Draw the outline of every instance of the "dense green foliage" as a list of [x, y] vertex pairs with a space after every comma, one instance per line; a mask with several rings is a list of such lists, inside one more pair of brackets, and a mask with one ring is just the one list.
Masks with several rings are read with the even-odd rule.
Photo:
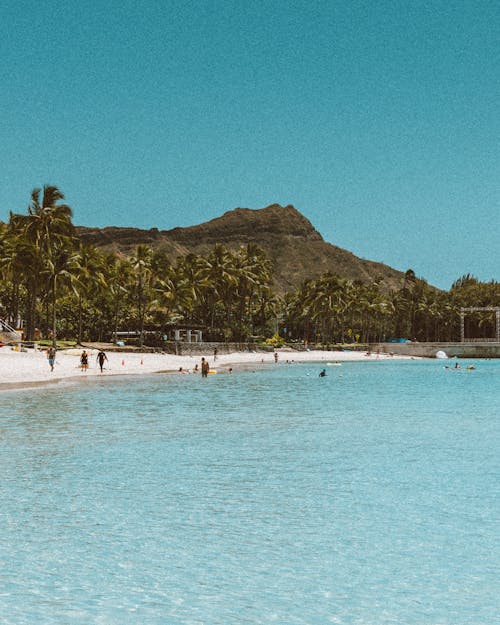
[[[217, 244], [205, 255], [187, 254], [172, 263], [165, 253], [140, 244], [131, 258], [103, 252], [91, 246], [81, 244], [74, 232], [71, 209], [63, 203], [64, 197], [57, 187], [46, 186], [32, 192], [27, 214], [11, 214], [8, 224], [0, 224], [0, 315], [14, 326], [22, 318], [26, 339], [33, 339], [37, 328], [43, 337], [73, 338], [77, 340], [109, 340], [115, 331], [135, 330], [141, 342], [149, 331], [163, 335], [173, 326], [200, 327], [206, 340], [247, 341], [251, 338], [305, 340], [311, 343], [372, 342], [398, 336], [418, 340], [456, 340], [460, 337], [459, 312], [461, 306], [500, 306], [500, 283], [482, 283], [468, 274], [455, 282], [449, 292], [437, 290], [408, 270], [399, 288], [390, 292], [380, 280], [370, 284], [350, 280], [328, 273], [317, 279], [306, 281], [300, 289], [281, 298], [272, 294], [272, 265], [258, 246], [251, 243], [235, 252]], [[494, 337], [494, 313], [475, 313], [467, 316], [467, 336]]]

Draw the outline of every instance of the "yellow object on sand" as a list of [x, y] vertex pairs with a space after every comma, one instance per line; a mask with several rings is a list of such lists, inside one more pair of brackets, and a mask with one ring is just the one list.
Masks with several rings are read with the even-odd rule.
[[208, 374], [217, 374], [217, 371], [216, 370], [212, 370], [212, 369], [208, 371]]

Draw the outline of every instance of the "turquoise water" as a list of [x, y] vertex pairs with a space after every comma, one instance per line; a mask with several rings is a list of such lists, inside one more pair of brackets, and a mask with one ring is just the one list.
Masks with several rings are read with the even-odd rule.
[[282, 364], [261, 370], [214, 376], [150, 376], [2, 394], [0, 433], [1, 504], [0, 511], [0, 624], [135, 625], [330, 624], [478, 625], [500, 623], [500, 362], [479, 361], [477, 371], [445, 371], [438, 361], [348, 363], [328, 369], [328, 378], [317, 377], [322, 364]]

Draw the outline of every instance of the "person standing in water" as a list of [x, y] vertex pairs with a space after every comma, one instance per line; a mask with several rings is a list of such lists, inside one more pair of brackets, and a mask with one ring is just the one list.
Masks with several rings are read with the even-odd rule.
[[108, 360], [106, 355], [104, 351], [101, 349], [100, 349], [97, 355], [97, 361], [100, 367], [101, 374], [103, 371], [104, 362]]
[[207, 360], [206, 361], [204, 357], [202, 357], [201, 362], [201, 371], [202, 377], [206, 377], [208, 376], [209, 368], [209, 364]]

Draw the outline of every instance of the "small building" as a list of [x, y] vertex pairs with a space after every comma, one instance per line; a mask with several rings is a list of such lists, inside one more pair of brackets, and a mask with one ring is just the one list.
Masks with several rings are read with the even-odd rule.
[[203, 342], [203, 327], [198, 327], [175, 325], [167, 328], [163, 337], [165, 341], [169, 341], [193, 343], [199, 343]]

